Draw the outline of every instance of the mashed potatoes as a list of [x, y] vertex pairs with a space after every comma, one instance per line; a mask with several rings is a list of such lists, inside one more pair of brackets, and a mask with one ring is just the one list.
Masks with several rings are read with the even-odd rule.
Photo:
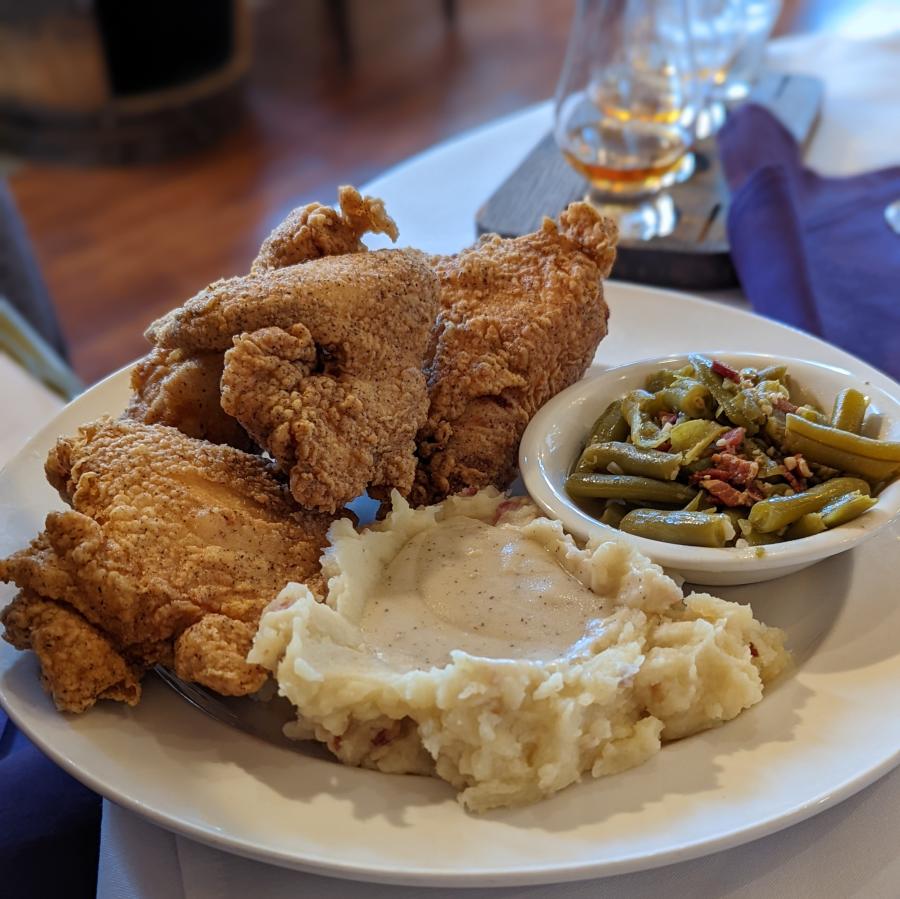
[[678, 738], [729, 720], [762, 698], [763, 687], [787, 662], [782, 633], [755, 620], [750, 609], [703, 593], [688, 596], [658, 567], [623, 543], [590, 543], [581, 550], [557, 522], [541, 517], [534, 504], [486, 490], [472, 497], [454, 497], [437, 506], [412, 510], [398, 495], [386, 520], [358, 533], [347, 519], [333, 524], [323, 569], [329, 587], [324, 604], [304, 585], [289, 584], [264, 614], [249, 659], [273, 671], [281, 692], [298, 708], [298, 722], [289, 726], [289, 736], [320, 739], [343, 762], [388, 772], [438, 775], [460, 790], [461, 803], [475, 811], [536, 801], [576, 781], [588, 770], [596, 777], [636, 766], [658, 751], [663, 740]]

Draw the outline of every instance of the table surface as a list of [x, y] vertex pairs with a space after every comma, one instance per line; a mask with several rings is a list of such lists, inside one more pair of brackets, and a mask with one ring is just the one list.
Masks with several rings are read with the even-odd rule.
[[[671, 897], [724, 896], [896, 897], [900, 876], [900, 772], [896, 771], [833, 810], [780, 833], [735, 850], [649, 872], [606, 879], [601, 887], [604, 897], [651, 895], [664, 888]], [[543, 103], [427, 151], [372, 182], [366, 189], [382, 197], [402, 228], [402, 241], [432, 252], [454, 251], [472, 240], [474, 210], [525, 154], [549, 124], [550, 108]], [[294, 873], [234, 858], [167, 833], [106, 804], [98, 895], [101, 899], [166, 895], [189, 897], [255, 895], [268, 899], [291, 895], [386, 897], [420, 896], [422, 891], [354, 884]], [[896, 161], [897, 127], [870, 132], [859, 123], [872, 121], [872, 104], [879, 104], [900, 124], [900, 99], [896, 98], [896, 67], [890, 63], [900, 55], [900, 34], [864, 48], [817, 38], [784, 40], [772, 53], [777, 65], [825, 74], [830, 86], [822, 123], [810, 151], [810, 161], [824, 171], [838, 175]], [[595, 882], [532, 890], [498, 890], [490, 895], [594, 896], [600, 887]], [[17, 409], [28, 406], [27, 390], [22, 390], [13, 401]], [[442, 890], [431, 893], [434, 897], [472, 895]], [[743, 302], [733, 295], [722, 300]], [[870, 105], [861, 109], [861, 97]]]
[[[161, 165], [88, 167], [30, 164], [11, 175], [12, 185], [68, 339], [77, 373], [89, 384], [147, 351], [141, 332], [154, 319], [215, 278], [245, 272], [262, 239], [291, 206], [311, 201], [332, 202], [336, 184], [359, 184], [424, 147], [551, 95], [560, 69], [575, 0], [458, 0], [456, 24], [447, 27], [437, 1], [380, 0], [346, 3], [355, 52], [352, 71], [341, 68], [322, 18], [336, 3], [254, 2], [254, 57], [245, 95], [247, 114], [244, 126], [214, 148]], [[900, 4], [895, 0], [783, 0], [776, 34], [871, 32], [900, 27]]]

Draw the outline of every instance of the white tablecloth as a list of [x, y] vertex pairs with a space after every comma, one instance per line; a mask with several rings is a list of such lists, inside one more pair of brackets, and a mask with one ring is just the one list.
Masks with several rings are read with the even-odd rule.
[[[667, 895], [668, 899], [707, 896], [755, 899], [772, 896], [824, 899], [851, 897], [895, 899], [900, 891], [900, 776], [899, 769], [841, 805], [785, 831], [729, 851], [653, 871], [555, 887], [517, 888], [476, 891], [433, 890], [427, 894], [435, 897], [470, 896], [489, 892], [491, 896], [624, 897]], [[423, 894], [423, 890], [352, 883], [282, 870], [228, 855], [173, 835], [105, 802], [98, 891], [98, 899], [225, 899], [250, 896], [266, 899], [301, 896], [402, 899]], [[454, 251], [472, 240], [474, 211], [522, 158], [550, 124], [550, 105], [542, 104], [423, 153], [369, 185], [368, 190], [382, 197], [401, 228], [403, 242], [436, 252]], [[808, 157], [823, 172], [842, 175], [900, 161], [900, 33], [863, 43], [822, 36], [787, 39], [772, 44], [770, 55], [773, 66], [820, 75], [827, 81], [827, 91], [822, 120]], [[24, 378], [4, 370], [9, 363], [0, 355], [0, 378], [6, 387], [16, 378], [16, 390], [3, 390], [2, 410], [8, 424], [0, 448], [0, 461], [57, 407], [38, 384], [31, 391]]]

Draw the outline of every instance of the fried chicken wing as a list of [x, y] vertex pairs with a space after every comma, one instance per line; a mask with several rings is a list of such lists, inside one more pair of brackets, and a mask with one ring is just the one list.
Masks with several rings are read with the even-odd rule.
[[440, 282], [441, 309], [433, 330], [426, 368], [430, 399], [428, 417], [417, 438], [419, 464], [411, 499], [415, 504], [431, 503], [464, 489], [509, 485], [515, 474], [518, 443], [528, 422], [541, 405], [583, 375], [607, 329], [608, 313], [601, 282], [609, 273], [615, 257], [616, 227], [588, 204], [573, 203], [560, 216], [558, 224], [546, 218], [540, 231], [510, 240], [491, 234], [460, 254], [431, 259]]
[[[230, 334], [221, 346], [210, 352], [178, 347], [157, 347], [135, 367], [132, 377], [133, 397], [125, 415], [137, 421], [172, 425], [187, 435], [253, 452], [255, 445], [239, 423], [222, 409], [219, 399], [223, 360], [222, 351], [230, 345]], [[313, 203], [293, 211], [264, 242], [251, 270], [257, 277], [257, 295], [265, 289], [265, 273], [276, 269], [293, 266], [326, 256], [362, 253], [367, 251], [361, 239], [366, 232], [384, 233], [397, 240], [397, 228], [379, 199], [361, 196], [354, 188], [345, 186], [339, 189], [340, 210]]]
[[326, 256], [342, 255], [368, 251], [361, 239], [365, 233], [384, 233], [395, 242], [398, 236], [397, 226], [385, 210], [383, 200], [371, 197], [362, 197], [354, 187], [344, 186], [338, 190], [340, 212], [316, 202], [294, 210], [276, 228], [263, 244], [251, 270], [252, 274], [293, 265]]
[[[0, 562], [0, 579], [15, 582], [24, 592], [3, 614], [7, 639], [19, 646], [35, 646], [49, 686], [59, 707], [80, 711], [102, 696], [138, 701], [126, 672], [141, 672], [156, 662], [175, 663], [176, 671], [215, 689], [253, 690], [260, 673], [246, 663], [241, 651], [263, 608], [289, 580], [303, 581], [318, 572], [318, 558], [332, 517], [298, 509], [285, 486], [275, 476], [274, 465], [261, 457], [190, 438], [171, 427], [102, 419], [81, 429], [76, 437], [61, 439], [50, 453], [45, 468], [49, 480], [72, 509], [48, 514], [45, 529], [30, 546]], [[94, 670], [84, 692], [73, 699], [67, 686], [83, 662], [54, 631], [53, 640], [41, 636], [50, 627], [93, 635]], [[207, 627], [187, 636], [180, 652], [175, 642], [210, 615], [218, 616]], [[242, 623], [246, 627], [222, 627], [218, 615]], [[11, 610], [33, 607], [41, 613], [34, 616]], [[228, 639], [237, 640], [233, 652], [227, 652]]]

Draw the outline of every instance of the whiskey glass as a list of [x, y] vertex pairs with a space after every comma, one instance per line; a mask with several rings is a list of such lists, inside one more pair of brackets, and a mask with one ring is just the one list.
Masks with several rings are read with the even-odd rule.
[[579, 0], [555, 99], [554, 139], [567, 160], [591, 184], [588, 199], [618, 221], [623, 236], [644, 239], [672, 232], [677, 216], [670, 197], [662, 192], [671, 185], [690, 176], [695, 168], [692, 147], [696, 138], [696, 123], [705, 101], [708, 84], [695, 59], [689, 0]]

